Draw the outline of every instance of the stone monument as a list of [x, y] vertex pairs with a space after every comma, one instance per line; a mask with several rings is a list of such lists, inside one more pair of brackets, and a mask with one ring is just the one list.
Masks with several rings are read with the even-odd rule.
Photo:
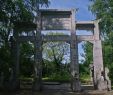
[[[34, 77], [33, 88], [34, 90], [38, 90], [42, 89], [42, 46], [43, 42], [52, 41], [61, 41], [68, 42], [70, 45], [70, 57], [71, 61], [70, 66], [71, 84], [71, 89], [74, 91], [79, 91], [81, 90], [81, 86], [79, 77], [79, 73], [78, 54], [78, 43], [82, 41], [88, 41], [93, 44], [93, 77], [94, 85], [95, 89], [102, 90], [100, 85], [106, 81], [102, 79], [101, 71], [102, 73], [103, 69], [104, 71], [103, 66], [102, 47], [101, 42], [99, 28], [99, 21], [101, 20], [87, 21], [76, 21], [75, 15], [76, 11], [77, 10], [71, 9], [73, 10], [65, 10], [55, 9], [57, 10], [52, 9], [49, 9], [45, 10], [40, 10], [40, 14], [38, 18], [37, 22], [33, 23], [32, 21], [31, 23], [25, 22], [19, 22], [15, 23], [15, 25], [12, 42], [12, 56], [14, 65], [13, 66], [13, 71], [15, 72], [13, 76], [14, 84], [16, 84], [19, 80], [18, 81], [19, 73], [19, 44], [26, 41], [30, 41], [34, 43], [35, 56], [34, 59], [35, 62], [34, 67]], [[42, 35], [41, 32], [43, 30], [66, 30], [70, 31], [70, 35]], [[94, 34], [92, 35], [76, 35], [76, 30], [90, 30], [94, 31]], [[36, 34], [34, 35], [28, 36], [24, 36], [20, 33], [27, 30], [31, 31], [36, 31]], [[105, 78], [107, 81], [108, 87], [110, 91], [110, 82], [108, 77], [107, 76], [108, 70], [106, 69], [105, 73]], [[24, 28], [23, 26], [24, 23]]]

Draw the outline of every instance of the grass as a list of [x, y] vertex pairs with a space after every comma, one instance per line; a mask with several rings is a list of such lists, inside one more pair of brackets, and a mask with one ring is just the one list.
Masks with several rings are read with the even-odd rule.
[[[64, 75], [63, 76], [56, 74], [58, 75], [55, 74], [47, 77], [43, 77], [42, 80], [46, 82], [62, 82], [60, 83], [70, 82], [70, 76]], [[90, 82], [90, 76], [88, 75], [83, 75], [79, 77], [81, 78], [80, 79], [81, 83], [86, 83], [86, 84]], [[31, 77], [21, 77], [20, 80], [25, 81], [33, 81], [33, 78]]]
[[71, 79], [59, 78], [54, 78], [46, 77], [41, 79], [46, 82], [58, 82], [63, 83], [71, 81], [69, 80]]
[[90, 80], [91, 82], [91, 77], [88, 75], [85, 74], [80, 76], [81, 83], [84, 83], [89, 84]]

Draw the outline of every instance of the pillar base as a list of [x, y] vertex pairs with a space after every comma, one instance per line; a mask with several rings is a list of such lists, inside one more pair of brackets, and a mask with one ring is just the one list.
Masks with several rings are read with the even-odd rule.
[[76, 80], [71, 83], [71, 88], [73, 92], [80, 92], [81, 90], [81, 82], [78, 80]]
[[35, 91], [41, 91], [42, 89], [42, 81], [39, 81], [39, 79], [35, 79], [33, 83], [32, 90]]
[[9, 84], [8, 89], [12, 91], [15, 91], [20, 89], [20, 81], [18, 80], [14, 80], [16, 81], [11, 81]]

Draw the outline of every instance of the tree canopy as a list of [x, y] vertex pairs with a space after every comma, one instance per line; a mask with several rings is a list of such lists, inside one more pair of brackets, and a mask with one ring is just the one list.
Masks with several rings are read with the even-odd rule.
[[[14, 23], [17, 21], [24, 21], [33, 22], [33, 21], [35, 18], [35, 12], [38, 12], [39, 10], [39, 6], [43, 6], [43, 5], [47, 6], [49, 5], [49, 1], [47, 0], [0, 0], [0, 74], [1, 76], [2, 71], [7, 78], [9, 75], [9, 67], [10, 69], [12, 64], [11, 57], [11, 49], [10, 36], [14, 35], [13, 34]], [[25, 59], [29, 49], [31, 51], [32, 48], [31, 47], [28, 42], [25, 44], [21, 46], [22, 52], [20, 53], [24, 55], [22, 56], [25, 62], [27, 63], [26, 59]], [[29, 53], [31, 53], [30, 51]]]

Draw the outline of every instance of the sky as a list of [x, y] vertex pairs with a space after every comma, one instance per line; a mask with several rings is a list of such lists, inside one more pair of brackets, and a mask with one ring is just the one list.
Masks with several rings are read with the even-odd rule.
[[79, 20], [93, 20], [94, 18], [94, 17], [88, 9], [88, 5], [92, 4], [91, 3], [89, 0], [50, 0], [50, 3], [49, 8], [52, 9], [78, 9], [78, 12], [76, 14], [76, 19]]
[[[76, 12], [75, 20], [78, 21], [85, 21], [94, 20], [95, 18], [93, 14], [88, 10], [88, 6], [92, 3], [88, 0], [50, 0], [49, 10], [50, 9], [78, 9], [77, 14]], [[83, 42], [79, 44], [78, 47], [79, 56], [79, 60], [83, 59], [83, 57], [79, 54], [83, 53], [84, 53], [84, 52], [82, 48]], [[86, 31], [76, 31], [78, 35], [91, 35], [91, 33]]]

